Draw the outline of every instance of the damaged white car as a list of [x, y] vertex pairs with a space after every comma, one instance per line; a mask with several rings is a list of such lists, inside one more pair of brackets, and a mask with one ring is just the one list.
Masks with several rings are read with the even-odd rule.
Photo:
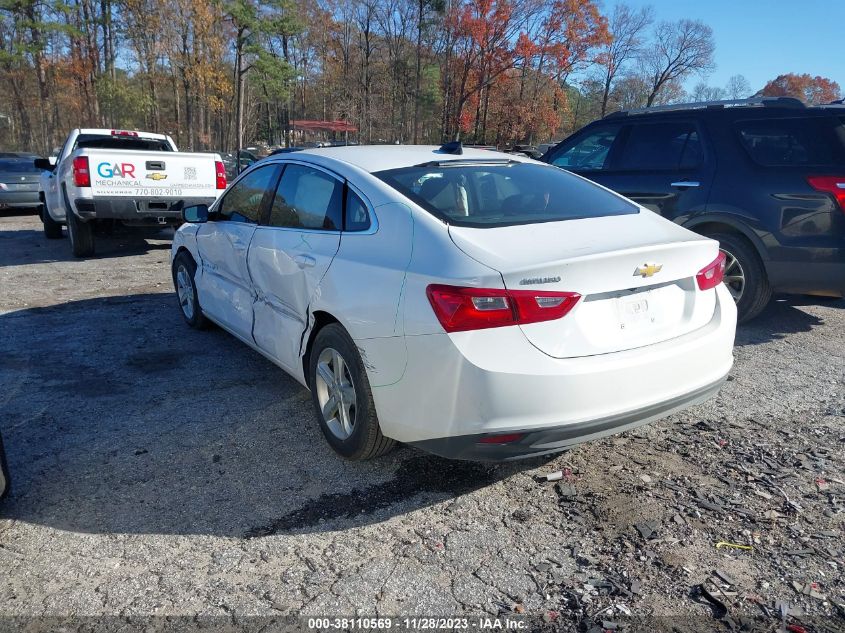
[[440, 455], [462, 459], [503, 460], [559, 451], [583, 441], [626, 430], [706, 399], [716, 392], [731, 368], [737, 308], [723, 283], [724, 260], [715, 241], [699, 236], [585, 179], [523, 157], [450, 145], [441, 147], [365, 146], [316, 149], [270, 157], [244, 172], [212, 206], [188, 206], [172, 247], [173, 277], [184, 319], [196, 328], [211, 320], [287, 371], [311, 391], [320, 427], [333, 449], [350, 460], [383, 455], [398, 440]]

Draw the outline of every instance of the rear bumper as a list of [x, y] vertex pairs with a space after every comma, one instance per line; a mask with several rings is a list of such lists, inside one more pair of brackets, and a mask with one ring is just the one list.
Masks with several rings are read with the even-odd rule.
[[[366, 353], [376, 407], [384, 435], [450, 457], [473, 459], [509, 459], [562, 450], [574, 444], [631, 428], [698, 402], [713, 394], [732, 366], [737, 310], [725, 286], [719, 285], [714, 315], [707, 325], [681, 337], [628, 351], [566, 359], [551, 358], [530, 344], [518, 328], [501, 328], [449, 335], [437, 334], [405, 337], [405, 365], [398, 380], [378, 387], [377, 379], [386, 355], [356, 340]], [[482, 436], [522, 432], [526, 436], [514, 445], [475, 445]], [[391, 356], [399, 359], [398, 349]]]
[[0, 209], [35, 208], [41, 204], [38, 191], [32, 192], [12, 192], [0, 193]]
[[510, 433], [524, 433], [518, 441], [500, 444], [480, 442], [486, 438], [490, 438], [491, 434], [479, 434], [429, 440], [410, 443], [422, 450], [448, 458], [479, 461], [505, 461], [543, 455], [561, 451], [581, 443], [598, 439], [635, 428], [707, 400], [717, 393], [725, 379], [725, 377], [711, 384], [674, 398], [632, 411], [603, 418], [538, 430], [511, 430]]
[[126, 221], [132, 221], [162, 218], [166, 221], [175, 222], [181, 221], [181, 210], [183, 206], [202, 204], [211, 205], [216, 199], [212, 197], [180, 198], [144, 199], [138, 200], [130, 198], [99, 198], [93, 199], [77, 198], [73, 203], [77, 216], [84, 221], [99, 219], [114, 219]]

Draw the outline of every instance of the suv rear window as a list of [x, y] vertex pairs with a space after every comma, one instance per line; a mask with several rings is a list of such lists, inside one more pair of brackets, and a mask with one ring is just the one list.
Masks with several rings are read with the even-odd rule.
[[488, 227], [547, 222], [638, 213], [637, 206], [581, 178], [555, 167], [514, 161], [501, 161], [474, 163], [457, 160], [377, 172], [376, 176], [445, 222], [459, 226]]
[[764, 166], [840, 165], [845, 158], [829, 119], [821, 117], [808, 118], [766, 119], [740, 122], [736, 124], [742, 144], [755, 162]]

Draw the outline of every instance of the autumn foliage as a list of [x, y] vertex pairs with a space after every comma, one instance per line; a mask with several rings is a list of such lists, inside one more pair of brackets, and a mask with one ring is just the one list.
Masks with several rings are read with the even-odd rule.
[[[659, 21], [650, 7], [607, 6], [597, 0], [0, 0], [0, 80], [8, 88], [0, 93], [0, 149], [51, 151], [73, 126], [156, 130], [171, 134], [179, 146], [189, 150], [232, 150], [243, 144], [293, 144], [317, 138], [294, 135], [291, 120], [346, 120], [359, 130], [350, 140], [366, 143], [440, 142], [458, 138], [470, 143], [501, 146], [556, 140], [612, 110], [683, 100], [689, 80], [713, 67], [714, 42], [711, 27], [696, 20]], [[767, 85], [763, 94], [794, 95], [816, 104], [838, 98], [839, 86], [826, 78], [784, 74]], [[726, 92], [740, 96], [750, 92], [739, 75]], [[700, 84], [691, 96], [722, 94], [721, 88]]]
[[840, 87], [838, 83], [830, 79], [819, 76], [814, 77], [808, 74], [796, 74], [791, 73], [781, 75], [767, 83], [765, 87], [758, 93], [764, 96], [787, 96], [796, 97], [810, 104], [826, 104], [839, 99], [841, 94]]

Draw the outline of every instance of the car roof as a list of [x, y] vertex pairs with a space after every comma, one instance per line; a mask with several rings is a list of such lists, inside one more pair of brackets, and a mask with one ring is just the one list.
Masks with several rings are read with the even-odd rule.
[[528, 159], [517, 155], [488, 150], [463, 147], [463, 154], [453, 154], [442, 150], [440, 146], [408, 145], [356, 145], [319, 148], [310, 148], [287, 154], [275, 154], [274, 158], [282, 157], [297, 158], [304, 156], [312, 156], [352, 165], [370, 173], [386, 170], [413, 166], [436, 161], [444, 162], [461, 161], [506, 160], [525, 162], [533, 162]]

